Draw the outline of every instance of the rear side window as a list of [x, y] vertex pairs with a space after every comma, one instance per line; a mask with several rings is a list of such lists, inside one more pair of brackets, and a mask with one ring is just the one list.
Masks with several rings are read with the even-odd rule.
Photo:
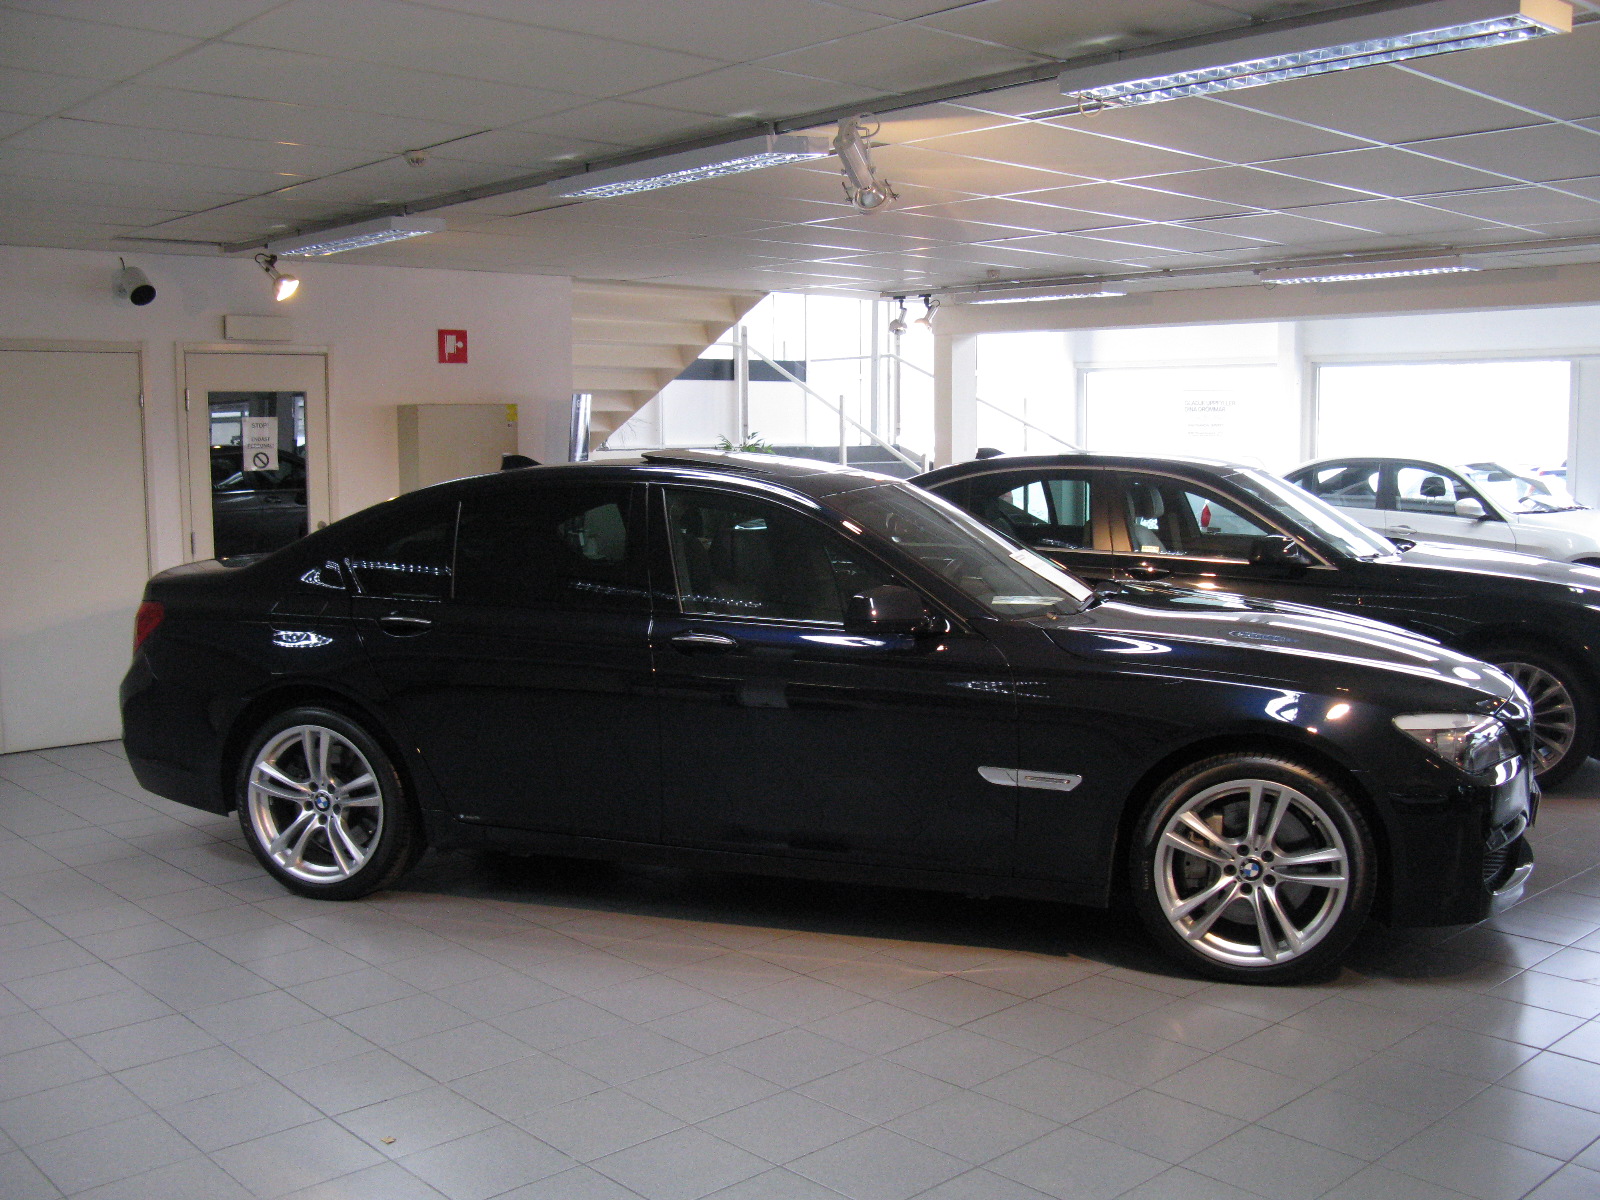
[[1059, 473], [1044, 477], [1027, 479], [1012, 475], [971, 480], [967, 503], [968, 509], [991, 526], [1029, 546], [1045, 549], [1094, 549], [1091, 490], [1096, 487], [1095, 476], [1089, 473], [1067, 474]]
[[406, 514], [369, 525], [355, 533], [347, 544], [346, 562], [355, 583], [363, 594], [396, 599], [447, 600], [451, 591], [453, 544], [458, 504], [453, 500], [409, 510]]
[[631, 609], [648, 607], [635, 507], [639, 489], [623, 484], [533, 487], [463, 498], [455, 560], [455, 598], [461, 602], [499, 607], [535, 607]]
[[1308, 471], [1293, 480], [1297, 485], [1328, 503], [1339, 507], [1373, 509], [1378, 507], [1380, 467], [1376, 462], [1331, 464]]

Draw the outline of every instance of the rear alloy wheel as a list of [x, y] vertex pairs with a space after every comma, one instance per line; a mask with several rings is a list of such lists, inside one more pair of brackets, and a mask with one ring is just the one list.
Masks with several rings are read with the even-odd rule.
[[1367, 918], [1373, 896], [1374, 843], [1360, 810], [1331, 780], [1293, 761], [1265, 755], [1235, 754], [1207, 760], [1180, 771], [1158, 788], [1148, 805], [1131, 851], [1135, 901], [1146, 927], [1165, 949], [1205, 976], [1237, 982], [1284, 984], [1323, 972], [1342, 955]]
[[243, 761], [239, 784], [239, 816], [246, 838], [259, 861], [289, 889], [307, 897], [353, 899], [388, 885], [409, 869], [421, 851], [420, 825], [387, 754], [361, 728], [333, 710], [303, 707], [282, 714], [258, 731]]
[[1566, 780], [1588, 757], [1596, 736], [1596, 707], [1589, 689], [1567, 664], [1534, 647], [1504, 646], [1473, 652], [1507, 673], [1527, 695], [1532, 705], [1534, 745], [1534, 770], [1542, 787], [1551, 788]]

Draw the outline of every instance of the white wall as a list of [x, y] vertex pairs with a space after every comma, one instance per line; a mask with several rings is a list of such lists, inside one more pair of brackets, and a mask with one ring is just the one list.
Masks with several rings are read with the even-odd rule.
[[[292, 317], [295, 345], [328, 348], [333, 514], [345, 515], [398, 492], [396, 405], [426, 403], [507, 403], [519, 405], [519, 449], [543, 462], [566, 458], [571, 387], [571, 286], [568, 278], [298, 261], [289, 269], [303, 280], [299, 295], [282, 305], [271, 300], [266, 277], [251, 260], [131, 253], [123, 257], [146, 272], [158, 290], [154, 303], [136, 309], [111, 293], [118, 258], [102, 253], [0, 246], [0, 335], [5, 338], [142, 342], [154, 562], [160, 568], [182, 560], [179, 359], [184, 345], [221, 343], [224, 314], [262, 314]], [[469, 364], [441, 365], [435, 361], [437, 328], [468, 330]]]

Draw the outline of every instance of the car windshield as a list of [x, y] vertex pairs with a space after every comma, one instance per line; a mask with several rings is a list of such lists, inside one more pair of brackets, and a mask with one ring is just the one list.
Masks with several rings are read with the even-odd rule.
[[935, 571], [995, 615], [1005, 618], [1079, 612], [1094, 596], [1089, 587], [1042, 556], [996, 532], [937, 497], [896, 484], [887, 484], [849, 492], [830, 498], [829, 504], [850, 520], [887, 539], [929, 569]]
[[1478, 462], [1461, 468], [1462, 474], [1480, 491], [1501, 507], [1510, 511], [1530, 514], [1575, 510], [1583, 508], [1567, 491], [1564, 482], [1558, 479], [1517, 472], [1496, 462]]
[[1261, 471], [1240, 467], [1230, 475], [1230, 479], [1289, 523], [1306, 529], [1342, 553], [1354, 558], [1368, 560], [1396, 556], [1399, 550], [1392, 542], [1343, 515], [1340, 511], [1302, 489]]

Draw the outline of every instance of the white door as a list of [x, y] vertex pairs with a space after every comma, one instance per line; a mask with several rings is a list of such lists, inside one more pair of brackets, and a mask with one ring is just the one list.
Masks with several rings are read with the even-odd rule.
[[27, 350], [0, 347], [0, 640], [0, 753], [110, 739], [120, 734], [116, 689], [130, 662], [134, 614], [149, 570], [139, 354], [132, 350]]
[[1389, 536], [1417, 541], [1440, 542], [1513, 551], [1516, 547], [1514, 534], [1509, 524], [1495, 513], [1482, 518], [1457, 514], [1457, 502], [1463, 500], [1482, 500], [1466, 482], [1453, 472], [1430, 464], [1402, 464], [1395, 467], [1394, 509], [1386, 513]]
[[185, 353], [185, 402], [188, 426], [190, 557], [196, 559], [263, 552], [279, 548], [329, 519], [330, 505], [327, 444], [326, 355], [314, 352], [192, 352]]

